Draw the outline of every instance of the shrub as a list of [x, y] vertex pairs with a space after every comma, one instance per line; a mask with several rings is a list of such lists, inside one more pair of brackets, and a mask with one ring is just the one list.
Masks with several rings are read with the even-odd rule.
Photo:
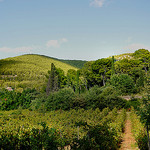
[[23, 93], [13, 91], [9, 91], [5, 90], [1, 91], [0, 98], [0, 109], [3, 110], [11, 110], [16, 109], [20, 106], [24, 109], [29, 108], [32, 100], [35, 99], [37, 94], [38, 94], [35, 89], [27, 89], [22, 92]]
[[136, 91], [134, 82], [132, 78], [127, 74], [123, 74], [119, 75], [113, 75], [110, 80], [111, 85], [115, 86], [119, 91], [120, 89], [122, 93], [127, 94], [135, 93]]
[[54, 128], [49, 129], [44, 122], [40, 124], [44, 127], [41, 129], [31, 128], [33, 129], [18, 128], [16, 133], [11, 132], [3, 130], [4, 131], [0, 131], [0, 147], [5, 150], [9, 150], [11, 149], [16, 150], [21, 149], [25, 150], [29, 149], [30, 150], [45, 149], [50, 150], [48, 149], [55, 150], [56, 150], [58, 145], [57, 138], [58, 134]]
[[56, 109], [69, 110], [71, 107], [72, 109], [73, 104], [73, 101], [75, 97], [75, 95], [74, 91], [70, 88], [65, 88], [58, 91], [59, 92], [50, 93], [50, 94], [47, 99], [45, 103], [45, 106], [47, 110], [58, 110]]
[[117, 96], [117, 94], [116, 89], [112, 86], [107, 86], [103, 88], [99, 88], [97, 87], [93, 88], [86, 93], [85, 98], [87, 102], [87, 108], [99, 108], [101, 110], [107, 107], [109, 107], [111, 109], [115, 108], [115, 107], [119, 109], [124, 107], [126, 104], [126, 100], [124, 100], [121, 98]]
[[133, 108], [132, 107], [130, 118], [131, 116], [132, 126], [132, 131], [134, 136], [139, 148], [141, 149], [139, 150], [148, 150], [148, 144], [147, 146], [148, 140], [146, 134], [146, 132], [144, 126], [140, 121], [140, 119], [135, 112]]

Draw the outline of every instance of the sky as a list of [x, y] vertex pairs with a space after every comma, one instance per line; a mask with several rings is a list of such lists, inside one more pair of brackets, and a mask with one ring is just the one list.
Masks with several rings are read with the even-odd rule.
[[90, 60], [94, 60], [124, 53], [130, 53], [142, 48], [150, 50], [150, 0], [0, 0], [0, 59], [17, 56], [25, 54], [39, 54], [62, 59]]

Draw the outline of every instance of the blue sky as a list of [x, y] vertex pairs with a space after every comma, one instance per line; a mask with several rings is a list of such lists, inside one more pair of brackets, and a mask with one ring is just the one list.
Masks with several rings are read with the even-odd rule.
[[0, 0], [0, 59], [4, 58], [17, 56], [19, 55], [32, 53], [33, 54], [40, 54], [58, 58], [67, 59], [95, 60], [123, 53], [132, 52], [138, 49], [143, 48], [150, 50], [150, 0]]

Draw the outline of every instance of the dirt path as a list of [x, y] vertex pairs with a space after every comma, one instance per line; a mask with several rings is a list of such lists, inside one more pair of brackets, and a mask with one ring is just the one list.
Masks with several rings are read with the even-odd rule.
[[137, 146], [136, 147], [136, 143], [131, 131], [131, 125], [130, 116], [128, 115], [130, 115], [128, 111], [127, 113], [127, 118], [125, 126], [125, 130], [123, 140], [121, 144], [121, 148], [118, 150], [139, 150]]

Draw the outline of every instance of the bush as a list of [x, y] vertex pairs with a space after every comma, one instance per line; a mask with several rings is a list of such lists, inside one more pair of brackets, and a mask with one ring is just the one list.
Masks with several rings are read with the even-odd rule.
[[0, 109], [3, 110], [11, 110], [16, 109], [20, 106], [24, 109], [29, 108], [31, 103], [31, 101], [35, 99], [38, 93], [37, 93], [35, 89], [27, 89], [22, 92], [23, 93], [13, 91], [9, 91], [5, 90], [1, 91], [0, 98]]
[[134, 82], [132, 78], [127, 74], [123, 74], [119, 75], [113, 75], [110, 80], [111, 85], [115, 86], [119, 91], [120, 89], [122, 93], [127, 94], [135, 93], [136, 91]]
[[44, 96], [41, 96], [34, 101], [33, 100], [32, 107], [32, 108], [39, 109], [41, 112], [46, 110], [46, 111], [62, 109], [63, 110], [76, 109], [81, 108], [88, 109], [92, 108], [93, 109], [100, 108], [98, 109], [102, 110], [107, 107], [108, 107], [111, 109], [115, 108], [115, 107], [119, 109], [123, 108], [126, 104], [126, 100], [123, 99], [117, 96], [118, 93], [117, 93], [115, 88], [112, 86], [108, 86], [100, 88], [101, 87], [95, 86], [91, 88], [90, 87], [89, 91], [86, 91], [86, 93], [78, 94], [74, 92], [71, 88], [67, 88], [61, 89], [59, 91], [51, 93], [50, 94], [48, 97]]
[[84, 137], [83, 138], [83, 139], [78, 140], [74, 140], [74, 145], [72, 147], [73, 149], [80, 150], [100, 150], [98, 149], [104, 150], [115, 149], [113, 150], [117, 149], [117, 144], [115, 138], [113, 137], [113, 133], [110, 131], [108, 126], [107, 125], [103, 126], [105, 125], [96, 125], [98, 126], [94, 126], [89, 129], [88, 134]]
[[148, 144], [147, 146], [148, 140], [148, 139], [146, 135], [146, 132], [144, 126], [140, 121], [140, 119], [135, 112], [133, 108], [132, 107], [130, 118], [131, 116], [132, 126], [132, 131], [134, 136], [139, 148], [141, 149], [139, 150], [148, 150]]
[[117, 110], [118, 109], [115, 109], [111, 112], [101, 120], [99, 124], [94, 126], [89, 126], [89, 129], [86, 135], [81, 139], [75, 139], [72, 147], [73, 149], [82, 150], [103, 150], [117, 150], [122, 138], [122, 134], [124, 127], [126, 116], [126, 112], [127, 111], [123, 110], [118, 115]]
[[130, 99], [132, 100], [127, 101], [125, 108], [129, 109], [129, 108], [133, 107], [136, 111], [137, 110], [140, 104], [140, 103], [139, 99], [135, 98]]
[[45, 103], [46, 110], [58, 110], [56, 109], [68, 110], [73, 107], [73, 103], [75, 96], [75, 95], [74, 91], [70, 88], [65, 88], [58, 91], [59, 92], [50, 93], [50, 94], [47, 99]]
[[97, 106], [97, 102], [99, 101], [99, 97], [98, 96], [102, 93], [102, 89], [97, 86], [95, 86], [91, 88], [90, 87], [89, 91], [87, 91], [84, 95], [86, 102], [87, 105], [85, 106], [88, 108], [96, 108]]
[[87, 108], [94, 108], [92, 109], [99, 108], [101, 110], [107, 107], [109, 107], [111, 109], [115, 108], [115, 107], [119, 109], [124, 107], [126, 104], [126, 100], [124, 100], [121, 98], [117, 96], [117, 94], [116, 89], [112, 86], [108, 86], [101, 88], [95, 87], [90, 90], [86, 93], [85, 98], [87, 102]]
[[30, 129], [20, 128], [16, 129], [17, 132], [15, 134], [15, 132], [13, 133], [8, 131], [2, 130], [4, 131], [0, 131], [0, 147], [5, 150], [12, 150], [10, 149], [16, 150], [20, 149], [25, 150], [35, 150], [39, 149], [56, 150], [58, 145], [57, 138], [58, 134], [54, 128], [49, 129], [44, 122], [40, 124], [44, 127], [41, 129], [32, 128], [30, 131]]

